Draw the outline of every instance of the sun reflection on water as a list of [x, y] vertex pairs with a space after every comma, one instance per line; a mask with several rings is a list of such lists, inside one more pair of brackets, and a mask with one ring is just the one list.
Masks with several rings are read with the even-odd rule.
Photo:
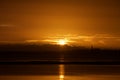
[[64, 80], [65, 76], [64, 75], [64, 65], [60, 64], [62, 65], [59, 65], [59, 80]]

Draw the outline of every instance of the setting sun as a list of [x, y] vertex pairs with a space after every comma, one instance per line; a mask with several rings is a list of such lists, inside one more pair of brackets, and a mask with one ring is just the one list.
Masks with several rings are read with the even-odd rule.
[[57, 44], [62, 45], [63, 45], [67, 44], [67, 40], [63, 39], [59, 40], [58, 40]]

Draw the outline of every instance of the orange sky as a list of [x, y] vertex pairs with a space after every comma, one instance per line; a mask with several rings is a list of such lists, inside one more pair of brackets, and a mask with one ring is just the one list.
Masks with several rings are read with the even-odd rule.
[[[94, 38], [94, 42], [99, 42], [101, 43], [110, 42], [106, 44], [113, 45], [113, 41], [114, 41], [114, 45], [115, 47], [120, 45], [120, 44], [118, 44], [120, 40], [119, 36], [120, 32], [120, 22], [119, 24], [120, 18], [120, 4], [119, 6], [120, 2], [119, 0], [72, 0], [39, 0], [41, 1], [35, 0], [0, 0], [0, 41], [16, 41], [35, 40], [39, 40], [44, 38], [47, 37], [59, 35], [60, 36], [65, 35], [72, 34], [71, 37], [74, 35], [78, 35], [75, 37], [82, 36], [89, 36], [87, 37], [95, 36]], [[108, 36], [107, 40], [103, 38]], [[77, 41], [82, 42], [82, 41], [78, 39]], [[101, 39], [98, 37], [101, 36]]]

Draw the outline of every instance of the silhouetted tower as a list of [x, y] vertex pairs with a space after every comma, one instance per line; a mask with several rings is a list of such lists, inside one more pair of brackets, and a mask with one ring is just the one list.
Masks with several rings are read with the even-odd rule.
[[95, 49], [94, 48], [93, 44], [92, 46], [91, 44], [91, 50]]

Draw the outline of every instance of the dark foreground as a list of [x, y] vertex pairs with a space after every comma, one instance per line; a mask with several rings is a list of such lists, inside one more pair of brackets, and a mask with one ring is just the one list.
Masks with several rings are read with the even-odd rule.
[[32, 61], [49, 62], [99, 62], [97, 61], [102, 62], [119, 62], [120, 60], [120, 50], [118, 49], [114, 50], [116, 49], [103, 49], [91, 47], [91, 48], [80, 47], [76, 47], [66, 46], [68, 45], [64, 46], [50, 45], [45, 45], [29, 44], [7, 44], [5, 45], [0, 45], [0, 60], [1, 62], [8, 61]]
[[[42, 65], [38, 64], [40, 65], [0, 65], [0, 80], [120, 80], [120, 65], [77, 65], [79, 64], [75, 65], [71, 64], [72, 65], [68, 64], [69, 65], [62, 64], [58, 65], [56, 64], [52, 65], [48, 64], [40, 64]], [[59, 76], [64, 76], [64, 78], [62, 77]]]
[[33, 45], [24, 44], [26, 45], [20, 44], [15, 44], [13, 45], [1, 45], [0, 48], [0, 80], [120, 80], [120, 50], [102, 49], [96, 48], [90, 47], [92, 48], [78, 47], [63, 46], [49, 45]]

